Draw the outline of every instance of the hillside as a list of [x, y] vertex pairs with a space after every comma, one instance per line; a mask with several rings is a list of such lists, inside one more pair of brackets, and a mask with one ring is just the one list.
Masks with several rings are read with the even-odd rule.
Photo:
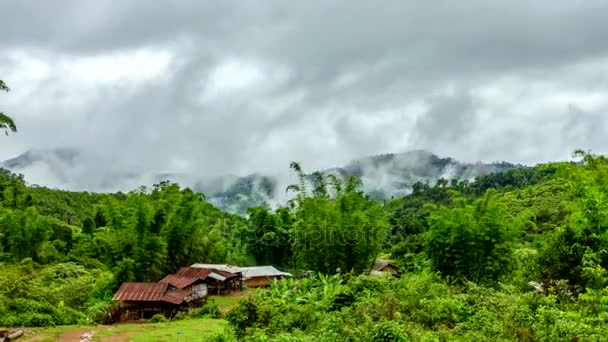
[[[608, 332], [608, 325], [596, 319], [605, 313], [608, 258], [607, 216], [608, 158], [584, 154], [581, 163], [552, 163], [485, 174], [473, 180], [450, 179], [433, 184], [417, 181], [409, 194], [381, 202], [366, 195], [356, 181], [335, 182], [329, 177], [317, 178], [303, 189], [312, 176], [294, 165], [296, 180], [289, 204], [272, 210], [265, 206], [249, 208], [248, 218], [231, 215], [209, 204], [200, 193], [166, 182], [127, 193], [95, 193], [62, 191], [27, 185], [22, 178], [7, 171], [0, 173], [0, 310], [0, 326], [42, 326], [108, 323], [113, 294], [123, 282], [156, 282], [179, 267], [199, 263], [228, 263], [238, 265], [269, 265], [298, 274], [311, 270], [306, 278], [273, 284], [270, 291], [259, 291], [237, 301], [227, 313], [210, 305], [179, 316], [186, 320], [206, 317], [226, 319], [231, 330], [216, 333], [217, 340], [231, 341], [284, 340], [356, 341], [397, 340], [483, 340], [484, 335], [492, 340], [525, 341], [569, 341], [584, 338], [596, 340]], [[398, 277], [373, 278], [365, 274], [379, 256], [393, 259], [399, 267]]]
[[[209, 179], [203, 174], [186, 174], [143, 172], [116, 170], [111, 167], [105, 172], [87, 173], [88, 156], [75, 149], [45, 150], [29, 151], [15, 158], [4, 161], [1, 166], [14, 172], [24, 174], [26, 181], [40, 185], [80, 191], [129, 191], [143, 184], [149, 185], [165, 180], [174, 181], [189, 187], [196, 191], [205, 193], [207, 200], [223, 210], [237, 214], [245, 214], [247, 208], [267, 203], [274, 207], [286, 203], [285, 190], [288, 184], [273, 176], [256, 173], [246, 176], [226, 176]], [[356, 177], [362, 180], [364, 191], [373, 198], [384, 200], [410, 193], [414, 183], [421, 182], [434, 184], [440, 179], [472, 180], [481, 175], [513, 169], [521, 166], [508, 163], [462, 163], [450, 158], [442, 158], [430, 152], [417, 150], [398, 154], [389, 154], [366, 157], [355, 160], [344, 166], [321, 171], [325, 174], [335, 174], [344, 179]]]

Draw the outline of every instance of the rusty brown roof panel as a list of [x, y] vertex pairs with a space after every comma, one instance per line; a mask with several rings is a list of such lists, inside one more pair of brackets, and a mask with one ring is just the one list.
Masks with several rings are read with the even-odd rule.
[[162, 298], [167, 290], [168, 284], [164, 283], [123, 283], [119, 289], [114, 295], [113, 300], [118, 301], [161, 301]]
[[185, 290], [171, 290], [162, 296], [161, 301], [163, 301], [178, 305], [182, 303], [188, 296], [189, 292]]
[[225, 270], [215, 269], [211, 269], [212, 271], [225, 277], [229, 279], [232, 278], [236, 277], [239, 275]]
[[161, 283], [170, 284], [175, 287], [179, 289], [183, 289], [191, 285], [200, 279], [197, 277], [189, 277], [172, 274], [170, 274], [158, 282]]
[[184, 277], [189, 277], [201, 279], [203, 280], [206, 279], [211, 270], [207, 269], [199, 268], [185, 267], [181, 267], [175, 274]]
[[217, 274], [221, 275], [227, 278], [237, 277], [239, 275], [234, 273], [223, 270], [216, 269], [212, 268], [208, 268], [186, 267], [181, 267], [176, 273], [177, 275], [185, 277], [195, 277], [204, 280], [208, 277], [209, 273], [213, 272]]

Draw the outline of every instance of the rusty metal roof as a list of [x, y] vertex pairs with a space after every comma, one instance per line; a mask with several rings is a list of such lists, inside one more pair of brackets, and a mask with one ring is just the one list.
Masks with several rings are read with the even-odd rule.
[[198, 263], [191, 265], [191, 267], [198, 268], [202, 268], [219, 270], [224, 271], [235, 274], [241, 272], [240, 268], [237, 266], [235, 266], [227, 264], [207, 264]]
[[239, 272], [235, 272], [219, 269], [211, 269], [211, 271], [215, 273], [223, 276], [229, 279], [232, 278], [237, 277]]
[[161, 301], [163, 301], [178, 305], [182, 303], [183, 302], [185, 298], [189, 296], [189, 292], [185, 290], [171, 290], [162, 296]]
[[123, 283], [119, 289], [115, 294], [113, 298], [114, 301], [163, 301], [175, 304], [181, 304], [188, 295], [188, 292], [183, 290], [177, 290], [167, 291], [169, 283]]
[[123, 283], [119, 289], [114, 295], [113, 300], [128, 301], [160, 301], [167, 290], [168, 284], [164, 283]]
[[376, 261], [372, 269], [378, 271], [380, 271], [385, 268], [385, 267], [390, 265], [391, 266], [395, 268], [398, 268], [392, 260], [376, 260]]
[[178, 289], [183, 289], [191, 285], [195, 282], [201, 278], [195, 277], [188, 277], [179, 275], [171, 274], [159, 281], [159, 283], [161, 283], [170, 284]]
[[189, 267], [181, 267], [175, 274], [186, 277], [196, 277], [200, 279], [204, 280], [208, 277], [210, 273], [215, 273], [228, 279], [233, 278], [239, 275], [229, 271], [211, 268]]
[[210, 269], [199, 268], [185, 267], [180, 267], [176, 273], [176, 275], [184, 277], [201, 279], [205, 280], [210, 272]]

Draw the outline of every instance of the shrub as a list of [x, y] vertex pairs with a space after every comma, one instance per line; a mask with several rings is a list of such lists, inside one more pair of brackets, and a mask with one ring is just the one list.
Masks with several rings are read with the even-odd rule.
[[183, 320], [189, 317], [188, 313], [184, 312], [178, 312], [173, 318], [173, 320], [180, 321], [178, 320]]
[[383, 321], [379, 323], [374, 325], [370, 338], [370, 341], [377, 342], [393, 342], [410, 341], [410, 340], [403, 327], [396, 322], [392, 321]]
[[190, 311], [188, 315], [193, 318], [201, 318], [205, 317], [214, 318], [220, 318], [221, 316], [221, 312], [218, 305], [214, 303], [210, 302], [207, 302], [204, 306], [191, 310]]
[[248, 296], [239, 300], [226, 315], [226, 319], [235, 330], [235, 334], [239, 337], [244, 335], [247, 329], [253, 326], [258, 319], [258, 306], [256, 301], [253, 296]]
[[227, 329], [222, 332], [217, 332], [215, 333], [211, 336], [207, 338], [207, 341], [212, 342], [236, 342], [237, 340], [234, 334], [231, 330]]
[[150, 318], [149, 321], [151, 323], [157, 323], [166, 322], [167, 320], [165, 316], [161, 314], [156, 314]]

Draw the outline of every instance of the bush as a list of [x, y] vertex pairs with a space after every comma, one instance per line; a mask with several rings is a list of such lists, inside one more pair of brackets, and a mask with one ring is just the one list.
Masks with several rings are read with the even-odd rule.
[[173, 320], [180, 321], [178, 320], [183, 320], [189, 317], [187, 312], [178, 312], [173, 318]]
[[156, 314], [150, 318], [149, 321], [151, 323], [156, 323], [167, 322], [167, 320], [165, 316], [161, 314]]
[[207, 338], [207, 341], [212, 342], [236, 342], [237, 340], [234, 334], [231, 330], [227, 329], [225, 331], [221, 332], [217, 332], [215, 333], [211, 336]]
[[189, 311], [188, 315], [193, 318], [202, 318], [206, 317], [211, 318], [220, 318], [221, 316], [221, 312], [218, 305], [214, 303], [208, 302], [203, 306]]
[[240, 299], [235, 306], [233, 306], [226, 316], [226, 319], [235, 330], [235, 334], [239, 337], [243, 336], [246, 332], [247, 328], [252, 327], [258, 319], [258, 307], [254, 296], [248, 296], [247, 297]]
[[410, 340], [403, 327], [396, 322], [392, 321], [383, 321], [379, 323], [374, 325], [370, 338], [370, 341], [377, 342], [393, 342], [410, 341]]

